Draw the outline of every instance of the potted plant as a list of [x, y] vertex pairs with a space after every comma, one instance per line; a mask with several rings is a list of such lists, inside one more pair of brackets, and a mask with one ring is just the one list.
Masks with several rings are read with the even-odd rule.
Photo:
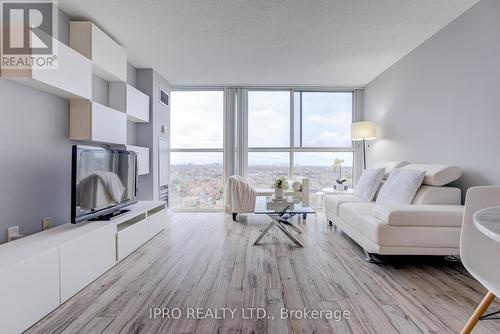
[[338, 191], [345, 191], [349, 188], [348, 187], [345, 183], [347, 182], [347, 179], [336, 179], [336, 182], [334, 186], [334, 189]]
[[347, 180], [347, 179], [342, 178], [342, 165], [344, 161], [345, 160], [336, 158], [333, 163], [332, 167], [334, 174], [334, 179], [336, 176], [337, 169], [338, 171], [338, 178], [336, 178], [336, 181], [333, 187], [335, 191], [336, 190], [343, 190], [348, 188], [343, 184], [348, 181]]
[[275, 198], [278, 199], [282, 199], [284, 196], [284, 190], [287, 190], [289, 186], [287, 179], [283, 176], [281, 176], [275, 179], [274, 186]]

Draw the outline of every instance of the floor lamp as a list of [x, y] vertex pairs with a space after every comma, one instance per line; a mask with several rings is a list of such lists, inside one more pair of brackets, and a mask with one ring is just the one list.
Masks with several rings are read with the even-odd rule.
[[364, 170], [366, 170], [366, 140], [371, 140], [376, 139], [376, 123], [368, 121], [358, 122], [352, 123], [351, 130], [351, 136], [353, 141], [362, 141], [363, 158], [363, 162]]

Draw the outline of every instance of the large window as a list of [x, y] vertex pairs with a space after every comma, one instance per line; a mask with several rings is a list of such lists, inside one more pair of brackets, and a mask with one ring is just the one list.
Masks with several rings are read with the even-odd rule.
[[353, 152], [294, 152], [294, 162], [293, 175], [303, 177], [309, 178], [311, 191], [310, 198], [313, 206], [319, 207], [321, 203], [313, 202], [317, 199], [313, 194], [325, 188], [332, 188], [336, 179], [346, 179], [348, 184], [352, 184], [353, 172]]
[[283, 176], [290, 178], [306, 177], [310, 179], [310, 189], [313, 194], [324, 188], [333, 187], [336, 179], [346, 179], [348, 184], [352, 184], [354, 157], [350, 129], [353, 120], [354, 96], [353, 91], [318, 91], [287, 89], [259, 89], [230, 88], [223, 90], [211, 90], [199, 91], [181, 90], [172, 92], [171, 121], [170, 197], [172, 207], [176, 209], [223, 209], [223, 188], [225, 174], [237, 173], [244, 174], [255, 188], [272, 188], [276, 177]]
[[295, 131], [295, 145], [299, 147], [348, 147], [352, 146], [350, 129], [353, 115], [353, 94], [350, 92], [304, 92], [300, 91], [295, 93], [295, 118], [296, 122]]
[[171, 144], [170, 167], [170, 206], [175, 209], [220, 209], [224, 206], [222, 202], [223, 178], [223, 104], [224, 98], [223, 91], [172, 91], [171, 96]]
[[248, 152], [248, 180], [255, 188], [271, 188], [273, 182], [277, 177], [289, 174], [290, 158], [288, 152]]
[[248, 148], [269, 147], [290, 147], [290, 91], [248, 91]]
[[248, 160], [247, 176], [252, 185], [257, 188], [271, 188], [274, 180], [276, 177], [289, 174], [290, 168], [290, 155], [288, 149], [290, 145], [290, 91], [248, 91]]
[[[333, 187], [336, 178], [346, 179], [348, 183], [352, 183], [353, 167], [353, 153], [350, 129], [353, 118], [353, 92], [326, 92], [291, 90], [282, 91], [272, 90], [248, 91], [248, 152], [247, 175], [251, 183], [257, 188], [271, 188], [275, 177], [282, 175], [290, 178], [299, 177], [306, 177], [310, 179], [311, 192], [317, 192], [324, 188]], [[293, 111], [291, 105], [291, 99], [293, 95]]]
[[170, 198], [172, 207], [176, 209], [215, 209], [223, 207], [223, 179], [222, 153], [212, 152], [195, 153], [189, 152], [173, 152], [171, 155], [171, 160], [170, 177], [171, 181], [170, 186], [172, 190]]

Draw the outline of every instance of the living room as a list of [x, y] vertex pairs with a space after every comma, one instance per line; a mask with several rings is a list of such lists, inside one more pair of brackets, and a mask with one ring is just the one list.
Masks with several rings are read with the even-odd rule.
[[493, 262], [500, 251], [500, 184], [496, 146], [499, 139], [497, 90], [500, 85], [500, 0], [392, 0], [246, 1], [22, 0], [1, 2], [0, 105], [4, 115], [0, 129], [1, 146], [0, 297], [0, 333], [499, 333], [500, 273]]

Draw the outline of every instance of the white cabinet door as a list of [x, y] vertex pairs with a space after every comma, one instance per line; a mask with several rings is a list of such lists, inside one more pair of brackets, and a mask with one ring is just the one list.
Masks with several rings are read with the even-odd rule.
[[[109, 81], [127, 81], [127, 56], [125, 50], [117, 43], [96, 26], [92, 23], [92, 60], [96, 68], [95, 73], [100, 76]], [[102, 73], [99, 72], [100, 69]]]
[[123, 112], [127, 114], [127, 120], [138, 123], [145, 123], [149, 122], [149, 96], [145, 94], [128, 84], [119, 82], [111, 82], [109, 85], [109, 103], [110, 107]]
[[165, 208], [161, 210], [150, 215], [148, 215], [149, 225], [149, 237], [151, 238], [153, 237], [162, 231], [166, 228], [167, 220], [167, 211]]
[[120, 261], [126, 257], [142, 245], [149, 239], [148, 226], [148, 222], [146, 218], [145, 214], [143, 214], [139, 221], [133, 223], [128, 226], [121, 231], [119, 225], [118, 230], [116, 237], [117, 245], [117, 260]]
[[74, 50], [60, 42], [54, 41], [58, 46], [58, 60], [57, 69], [32, 69], [32, 75], [33, 79], [44, 83], [59, 90], [68, 92], [63, 97], [81, 97], [87, 99], [92, 99], [92, 66], [89, 60]]
[[94, 24], [89, 21], [72, 21], [70, 24], [70, 46], [77, 51], [91, 60], [94, 74], [109, 82], [116, 81], [126, 82], [127, 78], [127, 58], [126, 51], [117, 43]]
[[62, 244], [60, 248], [60, 269], [61, 291], [61, 303], [63, 303], [71, 297], [111, 268], [116, 262], [116, 227], [109, 225], [86, 234], [78, 238], [72, 239]]
[[149, 122], [149, 97], [140, 91], [133, 87], [127, 84], [126, 105], [127, 113], [129, 120], [136, 122]]
[[126, 145], [127, 123], [126, 114], [92, 101], [92, 141]]
[[7, 334], [21, 333], [45, 316], [60, 305], [59, 282], [59, 251], [58, 247], [53, 247], [39, 254], [21, 262], [0, 270], [0, 332]]
[[127, 123], [126, 114], [98, 103], [84, 100], [70, 100], [70, 139], [75, 140], [81, 140], [125, 145], [127, 134]]
[[69, 99], [76, 98], [91, 99], [92, 94], [91, 91], [92, 66], [91, 61], [76, 51], [55, 39], [52, 39], [54, 47], [58, 50], [57, 55], [57, 68], [40, 68], [34, 67], [21, 71], [20, 69], [11, 71], [4, 69], [1, 74], [1, 76], [9, 79], [54, 95]]

